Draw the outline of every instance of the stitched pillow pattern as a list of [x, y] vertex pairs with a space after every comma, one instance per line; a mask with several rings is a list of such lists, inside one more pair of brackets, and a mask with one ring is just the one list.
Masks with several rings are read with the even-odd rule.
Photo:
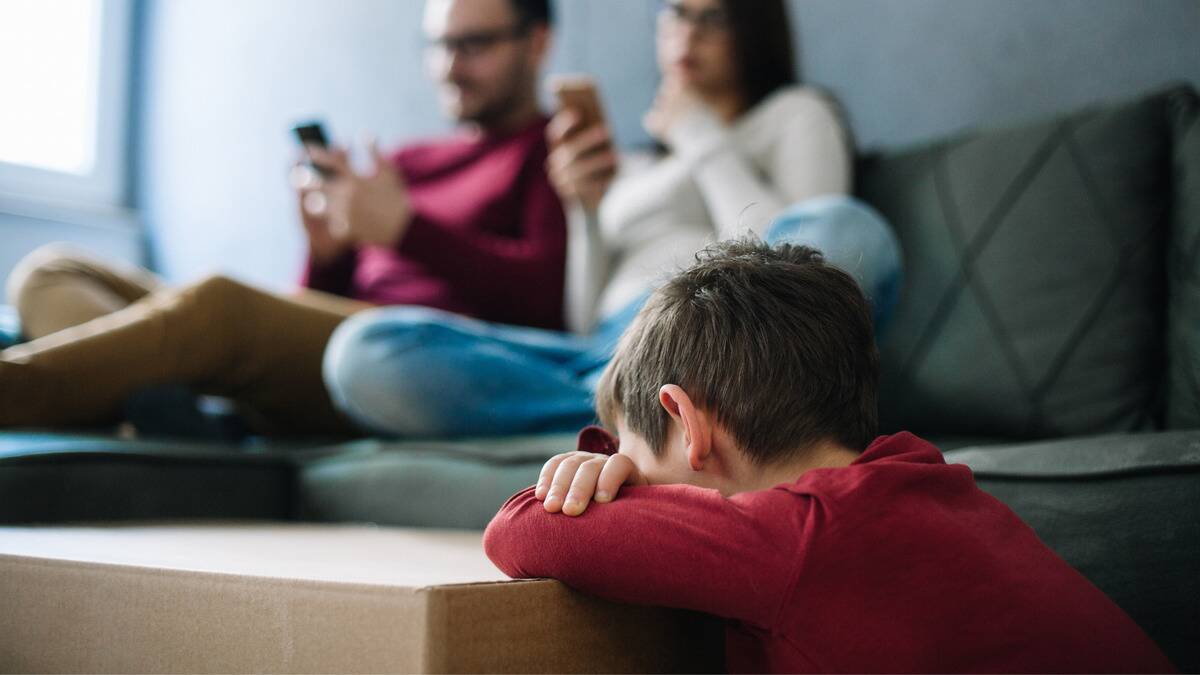
[[906, 283], [896, 315], [883, 344], [880, 413], [884, 430], [909, 429], [922, 433], [977, 434], [1011, 438], [1032, 438], [1152, 428], [1162, 419], [1166, 289], [1164, 253], [1171, 203], [1171, 134], [1167, 109], [1175, 89], [1130, 103], [1096, 108], [1023, 127], [969, 134], [923, 148], [863, 159], [859, 173], [859, 194], [891, 220], [904, 247]]

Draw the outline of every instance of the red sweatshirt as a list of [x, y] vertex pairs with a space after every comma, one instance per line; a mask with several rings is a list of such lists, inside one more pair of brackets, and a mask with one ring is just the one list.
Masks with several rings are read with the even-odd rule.
[[432, 307], [498, 322], [562, 330], [566, 230], [564, 209], [544, 170], [547, 148], [544, 136], [547, 119], [541, 118], [521, 131], [507, 136], [461, 136], [402, 148], [391, 157], [407, 184], [415, 216], [397, 247], [365, 246], [323, 267], [309, 260], [303, 284], [308, 287], [381, 305], [410, 304]]
[[546, 513], [530, 487], [509, 499], [486, 530], [484, 543], [488, 556], [510, 577], [554, 577], [579, 590], [617, 601], [699, 610], [726, 618], [726, 666], [733, 672], [1174, 672], [1172, 665], [1137, 625], [1093, 585], [1050, 550], [1010, 509], [978, 488], [967, 466], [946, 464], [939, 450], [909, 433], [878, 438], [850, 467], [810, 470], [793, 483], [725, 498], [716, 491], [685, 485], [624, 487], [612, 503], [593, 503], [579, 518]]

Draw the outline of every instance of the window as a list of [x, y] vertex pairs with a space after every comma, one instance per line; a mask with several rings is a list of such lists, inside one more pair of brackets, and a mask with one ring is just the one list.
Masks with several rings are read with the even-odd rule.
[[0, 193], [7, 197], [68, 202], [91, 207], [121, 207], [126, 196], [128, 81], [131, 27], [130, 0], [0, 0], [0, 91], [4, 92], [0, 113]]

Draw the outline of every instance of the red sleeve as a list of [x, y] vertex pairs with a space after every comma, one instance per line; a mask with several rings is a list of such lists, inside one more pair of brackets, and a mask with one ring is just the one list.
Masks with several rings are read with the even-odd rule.
[[310, 255], [306, 263], [301, 280], [302, 287], [348, 297], [351, 295], [353, 277], [356, 265], [356, 252], [350, 250], [332, 262], [322, 265], [317, 264]]
[[401, 252], [421, 261], [481, 304], [505, 306], [520, 303], [521, 313], [555, 318], [553, 325], [562, 325], [563, 303], [562, 294], [566, 244], [565, 213], [557, 195], [540, 169], [531, 164], [522, 183], [523, 196], [517, 202], [521, 204], [520, 221], [523, 227], [517, 238], [474, 229], [466, 230], [442, 227], [418, 215], [414, 217], [398, 247]]
[[546, 513], [530, 487], [510, 498], [488, 526], [483, 542], [488, 557], [511, 578], [550, 577], [587, 593], [622, 602], [683, 608], [770, 626], [795, 582], [795, 575], [800, 565], [799, 530], [808, 511], [808, 498], [782, 490], [747, 493], [727, 499], [714, 490], [684, 485], [625, 487], [611, 503], [591, 503], [583, 515], [575, 517]]

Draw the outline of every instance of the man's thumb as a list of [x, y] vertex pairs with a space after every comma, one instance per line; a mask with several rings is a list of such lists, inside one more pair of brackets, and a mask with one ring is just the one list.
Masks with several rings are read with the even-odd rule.
[[371, 136], [368, 141], [368, 148], [374, 164], [376, 172], [395, 172], [390, 160], [381, 149], [377, 137]]

